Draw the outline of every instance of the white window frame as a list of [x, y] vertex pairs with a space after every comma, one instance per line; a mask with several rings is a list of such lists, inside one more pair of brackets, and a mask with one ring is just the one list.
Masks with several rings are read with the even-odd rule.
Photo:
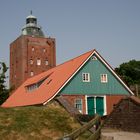
[[33, 65], [33, 59], [30, 59], [30, 64]]
[[82, 81], [85, 82], [90, 82], [90, 73], [82, 73]]
[[107, 83], [108, 82], [108, 78], [107, 74], [100, 74], [101, 82], [102, 83]]
[[41, 65], [41, 59], [39, 57], [37, 60], [37, 64], [38, 66]]
[[34, 49], [36, 48], [32, 47], [32, 51], [36, 50]]
[[46, 49], [44, 47], [43, 50], [44, 54], [46, 51]]
[[74, 103], [74, 107], [79, 110], [80, 113], [82, 113], [83, 103], [82, 99], [80, 98], [76, 98]]
[[34, 72], [32, 70], [30, 73], [30, 76], [34, 76]]
[[47, 58], [45, 61], [45, 65], [49, 65], [49, 62]]

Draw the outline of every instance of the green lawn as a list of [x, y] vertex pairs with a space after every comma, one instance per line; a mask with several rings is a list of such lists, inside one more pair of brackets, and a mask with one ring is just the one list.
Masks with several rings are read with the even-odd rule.
[[63, 109], [60, 105], [55, 102], [56, 103], [50, 103], [49, 105], [45, 106], [34, 106], [26, 107], [6, 108], [0, 108], [0, 139], [3, 140], [39, 140], [37, 139], [46, 140], [57, 139], [62, 136], [66, 134], [70, 133], [74, 130], [80, 127], [80, 124]]

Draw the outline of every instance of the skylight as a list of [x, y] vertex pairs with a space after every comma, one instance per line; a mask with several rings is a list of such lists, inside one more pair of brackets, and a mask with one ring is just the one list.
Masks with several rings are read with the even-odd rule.
[[[52, 73], [48, 75], [43, 79], [42, 79], [39, 81], [35, 83], [29, 85], [25, 87], [28, 92], [31, 92], [39, 88], [46, 79], [48, 79], [53, 72]], [[48, 84], [52, 81], [50, 80], [48, 81], [50, 82], [46, 84]]]

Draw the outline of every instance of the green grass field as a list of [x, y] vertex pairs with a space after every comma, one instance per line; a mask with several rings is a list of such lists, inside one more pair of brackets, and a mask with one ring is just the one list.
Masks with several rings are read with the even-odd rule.
[[[57, 103], [56, 102], [54, 103], [50, 103], [49, 105], [45, 106], [34, 106], [26, 107], [6, 108], [0, 108], [0, 139], [3, 140], [55, 140], [65, 135], [66, 134], [70, 133], [81, 126], [75, 119], [68, 114], [66, 110]], [[85, 136], [83, 136], [82, 140], [86, 139], [86, 133]]]

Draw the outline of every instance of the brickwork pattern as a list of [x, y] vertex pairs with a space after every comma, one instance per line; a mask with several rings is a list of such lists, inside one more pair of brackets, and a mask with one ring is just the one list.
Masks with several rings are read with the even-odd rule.
[[140, 132], [140, 103], [139, 103], [135, 101], [130, 98], [126, 98], [128, 99], [122, 99], [117, 105], [112, 112], [108, 117], [105, 124], [105, 127], [115, 128], [120, 129], [125, 131], [136, 132]]
[[[10, 86], [14, 86], [15, 88], [15, 89], [21, 85], [26, 79], [31, 77], [32, 76], [39, 74], [56, 66], [56, 58], [55, 43], [55, 39], [53, 38], [35, 37], [22, 35], [10, 44]], [[39, 59], [40, 63], [38, 66], [37, 62]]]

